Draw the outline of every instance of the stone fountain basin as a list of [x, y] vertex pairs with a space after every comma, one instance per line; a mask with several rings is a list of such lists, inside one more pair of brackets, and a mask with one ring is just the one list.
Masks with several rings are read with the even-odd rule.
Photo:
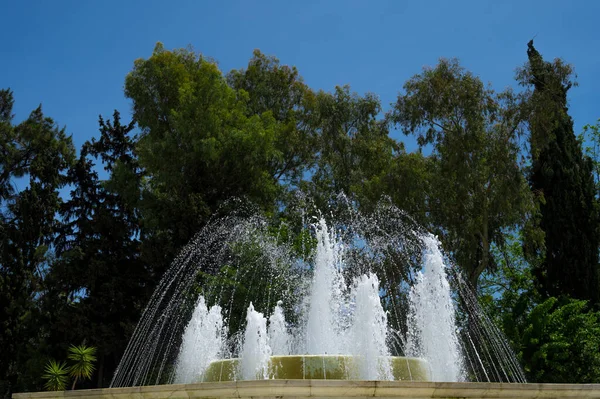
[[[284, 379], [301, 380], [314, 379], [337, 380], [356, 380], [360, 379], [357, 362], [361, 360], [353, 356], [341, 355], [291, 355], [287, 356], [272, 356], [270, 362], [269, 379]], [[393, 378], [397, 381], [430, 381], [427, 362], [423, 359], [406, 357], [392, 357], [388, 358], [391, 364]], [[240, 363], [240, 358], [212, 361], [201, 378], [201, 382], [210, 382], [233, 381], [238, 379]]]

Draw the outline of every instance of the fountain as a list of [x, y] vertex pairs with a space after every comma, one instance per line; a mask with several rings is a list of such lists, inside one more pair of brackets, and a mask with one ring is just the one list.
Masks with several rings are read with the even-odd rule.
[[[372, 273], [361, 275], [355, 278], [349, 287], [345, 286], [342, 270], [343, 266], [343, 246], [330, 231], [322, 218], [316, 226], [317, 243], [314, 272], [312, 278], [310, 293], [305, 303], [306, 317], [302, 330], [295, 337], [288, 332], [281, 300], [277, 302], [269, 321], [250, 304], [246, 314], [246, 325], [240, 350], [239, 358], [215, 360], [215, 353], [226, 353], [219, 347], [225, 342], [220, 338], [226, 335], [222, 318], [216, 321], [210, 317], [221, 312], [220, 306], [216, 305], [207, 313], [204, 296], [200, 296], [194, 315], [185, 330], [177, 364], [175, 382], [201, 382], [265, 379], [342, 379], [426, 381], [430, 379], [428, 363], [420, 358], [417, 349], [413, 348], [414, 358], [391, 356], [387, 345], [388, 333], [387, 315], [381, 304], [378, 277]], [[459, 379], [460, 362], [447, 362], [443, 365], [455, 371], [451, 378]], [[442, 282], [446, 282], [442, 267], [431, 270]], [[207, 324], [211, 326], [220, 326], [221, 330], [197, 328]], [[190, 354], [202, 361], [189, 365]], [[433, 239], [428, 239], [433, 247], [439, 244]], [[449, 285], [445, 284], [442, 288], [449, 292]], [[456, 345], [456, 334], [451, 337]], [[197, 315], [206, 319], [197, 321]], [[210, 363], [209, 368], [203, 366], [206, 362]]]
[[524, 382], [525, 378], [511, 350], [491, 323], [482, 327], [483, 313], [472, 312], [470, 323], [492, 333], [477, 335], [483, 343], [488, 335], [494, 337], [495, 346], [487, 345], [485, 355], [477, 347], [464, 350], [463, 335], [456, 321], [457, 298], [465, 295], [453, 293], [449, 279], [457, 270], [452, 271], [436, 237], [423, 231], [403, 212], [389, 205], [380, 208], [368, 218], [348, 207], [347, 213], [328, 218], [302, 216], [300, 236], [304, 238], [290, 245], [260, 217], [232, 215], [209, 224], [180, 254], [157, 288], [132, 338], [112, 381], [112, 387], [158, 384], [284, 379], [296, 379], [460, 382], [496, 374], [487, 371], [490, 362], [502, 372], [498, 382]]

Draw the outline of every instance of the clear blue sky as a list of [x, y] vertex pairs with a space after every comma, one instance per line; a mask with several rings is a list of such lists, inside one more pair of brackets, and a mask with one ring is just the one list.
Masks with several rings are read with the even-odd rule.
[[498, 89], [514, 84], [514, 70], [526, 61], [526, 44], [534, 35], [536, 47], [548, 60], [559, 56], [574, 64], [580, 86], [571, 91], [570, 101], [577, 132], [585, 124], [600, 118], [600, 1], [508, 1], [504, 0], [486, 1], [332, 1], [171, 1], [21, 1], [4, 1], [0, 9], [0, 87], [11, 87], [15, 93], [17, 122], [23, 119], [41, 102], [46, 114], [52, 117], [72, 135], [77, 146], [98, 133], [97, 120], [99, 114], [109, 117], [116, 107], [129, 121], [130, 105], [123, 95], [123, 82], [135, 59], [150, 56], [156, 41], [162, 41], [168, 49], [192, 45], [194, 49], [216, 59], [224, 72], [245, 66], [255, 48], [279, 58], [283, 64], [296, 65], [305, 80], [312, 88], [330, 90], [336, 85], [349, 84], [360, 93], [370, 91], [378, 94], [386, 108], [393, 102], [404, 82], [427, 65], [434, 65], [440, 57], [458, 57], [464, 66]]

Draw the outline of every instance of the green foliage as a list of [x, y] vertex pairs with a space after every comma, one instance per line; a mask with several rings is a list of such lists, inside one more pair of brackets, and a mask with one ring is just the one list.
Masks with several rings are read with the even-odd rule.
[[395, 151], [385, 168], [380, 169], [384, 173], [379, 173], [373, 176], [368, 180], [364, 180], [362, 184], [356, 186], [357, 194], [362, 208], [367, 211], [372, 210], [384, 196], [388, 196], [395, 205], [409, 213], [418, 222], [423, 226], [429, 227], [431, 222], [429, 209], [427, 205], [431, 197], [434, 171], [434, 163], [432, 158], [424, 155], [420, 152], [407, 153], [402, 146]]
[[571, 299], [559, 299], [551, 297], [538, 305], [528, 314], [524, 327], [521, 348], [524, 369], [536, 382], [571, 383], [596, 383], [600, 378], [600, 313], [592, 311], [586, 301]]
[[[55, 241], [56, 258], [46, 279], [52, 285], [43, 298], [43, 309], [54, 316], [54, 326], [48, 335], [48, 341], [53, 345], [86, 339], [98, 349], [98, 362], [97, 385], [106, 386], [134, 327], [148, 295], [148, 274], [140, 258], [140, 243], [137, 238], [140, 228], [136, 206], [139, 200], [139, 190], [135, 193], [135, 188], [141, 179], [141, 175], [134, 152], [131, 134], [133, 123], [121, 124], [120, 114], [115, 111], [112, 121], [105, 121], [100, 117], [100, 138], [84, 144], [80, 156], [68, 173], [73, 188], [69, 200], [64, 203], [60, 212], [62, 224], [60, 232]], [[109, 175], [109, 180], [101, 181], [95, 169], [94, 159], [100, 159]]]
[[311, 125], [315, 97], [312, 91], [305, 85], [296, 68], [280, 64], [277, 58], [264, 55], [259, 50], [255, 50], [253, 56], [245, 70], [233, 70], [227, 74], [227, 83], [238, 92], [238, 97], [243, 98], [248, 95], [246, 103], [246, 116], [269, 114], [276, 120], [275, 131], [275, 143], [276, 155], [270, 161], [269, 169], [277, 180], [286, 182], [296, 186], [303, 177], [303, 173], [311, 167], [315, 160], [317, 139], [315, 131]]
[[[283, 244], [287, 239], [285, 232], [275, 233], [273, 237], [264, 237], [260, 235], [232, 243], [226, 248], [228, 263], [221, 266], [217, 273], [200, 273], [197, 285], [198, 289], [210, 304], [218, 304], [228, 312], [227, 323], [229, 334], [242, 333], [246, 322], [246, 310], [251, 301], [255, 309], [266, 314], [272, 313], [277, 301], [283, 298], [292, 297], [301, 287], [301, 282], [296, 280], [297, 274], [288, 273], [292, 266], [287, 258], [277, 256], [270, 252], [274, 245]], [[294, 323], [297, 315], [293, 312], [291, 303], [283, 303], [286, 311], [286, 321]]]
[[485, 306], [489, 314], [495, 316], [497, 324], [502, 326], [504, 331], [512, 331], [519, 318], [528, 313], [539, 299], [534, 290], [533, 278], [529, 265], [524, 258], [522, 242], [523, 238], [519, 235], [507, 233], [504, 246], [493, 246], [492, 251], [497, 268], [493, 272], [489, 271], [482, 275], [480, 287], [480, 300]]
[[540, 297], [535, 288], [534, 281], [531, 271], [531, 267], [525, 260], [523, 252], [522, 235], [512, 234], [507, 234], [505, 246], [493, 246], [492, 251], [497, 267], [493, 272], [489, 271], [482, 275], [479, 300], [483, 307], [493, 320], [502, 330], [522, 360], [523, 354], [518, 352], [522, 342], [523, 330], [527, 317], [532, 310], [540, 301]]
[[184, 50], [169, 52], [158, 45], [152, 57], [147, 60], [137, 60], [133, 71], [126, 77], [125, 94], [134, 101], [134, 116], [142, 130], [138, 145], [140, 162], [148, 173], [148, 183], [158, 201], [175, 193], [188, 204], [190, 212], [186, 216], [191, 219], [214, 207], [220, 199], [246, 195], [260, 203], [272, 199], [276, 188], [272, 172], [268, 168], [270, 159], [276, 156], [274, 145], [275, 125], [273, 115], [260, 115], [246, 116], [246, 97], [238, 98], [235, 91], [230, 88], [215, 63]]
[[74, 389], [78, 380], [81, 379], [91, 379], [93, 373], [95, 369], [94, 363], [96, 360], [96, 348], [83, 345], [78, 346], [72, 345], [68, 350], [68, 359], [73, 362], [68, 371], [70, 376], [74, 378], [72, 389]]
[[572, 68], [561, 61], [546, 62], [530, 41], [527, 51], [529, 62], [521, 71], [519, 75], [522, 85], [534, 87], [528, 105], [528, 122], [530, 131], [531, 163], [529, 178], [531, 188], [539, 200], [539, 214], [536, 221], [544, 236], [544, 247], [534, 242], [526, 242], [529, 258], [534, 267], [534, 273], [542, 295], [558, 297], [564, 295], [587, 300], [596, 305], [600, 299], [600, 274], [598, 270], [598, 249], [600, 245], [600, 222], [593, 174], [594, 166], [592, 160], [582, 154], [582, 148], [573, 131], [573, 121], [568, 114], [567, 93], [572, 86]]
[[585, 154], [592, 160], [594, 180], [596, 185], [596, 196], [598, 197], [600, 190], [600, 118], [595, 125], [588, 124], [583, 127], [583, 131], [579, 138], [580, 142], [583, 144], [587, 138], [590, 144], [585, 147]]
[[[315, 101], [314, 127], [318, 136], [318, 147], [317, 162], [310, 182], [306, 182], [302, 188], [315, 200], [315, 204], [321, 209], [326, 209], [328, 204], [340, 193], [344, 193], [352, 199], [366, 198], [370, 194], [363, 190], [363, 185], [369, 185], [371, 190], [375, 190], [376, 181], [384, 177], [392, 161], [394, 152], [397, 148], [396, 143], [389, 137], [386, 124], [377, 119], [381, 106], [378, 97], [371, 93], [361, 96], [351, 91], [349, 86], [337, 86], [334, 93], [318, 92]], [[367, 201], [360, 201], [361, 205], [367, 206]]]
[[40, 312], [39, 304], [40, 294], [45, 289], [44, 278], [52, 259], [51, 246], [59, 227], [55, 217], [62, 203], [59, 190], [67, 184], [67, 171], [75, 157], [71, 138], [48, 117], [44, 116], [41, 106], [31, 112], [26, 120], [18, 124], [13, 124], [13, 93], [9, 90], [0, 90], [0, 171], [0, 302], [2, 306], [0, 313], [0, 351], [3, 359], [0, 363], [0, 386], [8, 386], [8, 391], [22, 389], [36, 383], [31, 381], [28, 372], [39, 377], [43, 369], [42, 355], [36, 350], [48, 327], [40, 328], [40, 320], [43, 316]]
[[46, 382], [43, 386], [50, 391], [61, 391], [65, 390], [70, 376], [74, 378], [71, 390], [74, 389], [79, 379], [91, 379], [93, 373], [95, 369], [94, 362], [97, 360], [95, 355], [96, 348], [83, 345], [78, 346], [72, 345], [68, 348], [68, 359], [72, 362], [68, 368], [65, 362], [59, 363], [54, 360], [49, 360], [45, 368], [45, 372], [42, 377]]
[[278, 179], [282, 172], [282, 153], [278, 148], [279, 136], [285, 133], [271, 111], [255, 114], [249, 113], [249, 93], [231, 88], [215, 63], [188, 50], [167, 51], [158, 43], [152, 56], [146, 60], [136, 60], [133, 71], [126, 78], [125, 93], [133, 102], [134, 117], [142, 131], [136, 145], [140, 165], [145, 171], [140, 211], [144, 218], [144, 234], [143, 258], [159, 276], [180, 248], [232, 197], [247, 198], [265, 211], [271, 212], [280, 189]]
[[429, 215], [431, 227], [437, 231], [445, 247], [465, 272], [470, 282], [476, 287], [481, 273], [495, 267], [490, 251], [493, 244], [502, 245], [504, 238], [504, 229], [517, 227], [522, 224], [531, 206], [530, 195], [520, 168], [518, 135], [521, 129], [521, 98], [510, 91], [498, 93], [484, 86], [480, 79], [460, 66], [456, 60], [443, 60], [434, 68], [428, 68], [408, 81], [393, 110], [388, 116], [390, 121], [402, 127], [404, 133], [416, 136], [421, 148], [431, 148], [432, 153], [427, 162], [416, 163], [412, 173], [403, 173], [407, 176], [425, 177], [427, 192], [416, 195], [423, 209], [419, 213]]
[[68, 382], [68, 371], [65, 363], [59, 363], [53, 360], [49, 360], [45, 368], [45, 374], [41, 377], [46, 380], [44, 387], [49, 391], [64, 391]]
[[502, 250], [496, 249], [494, 253], [499, 267], [494, 275], [486, 274], [482, 282], [483, 293], [480, 300], [488, 312], [494, 316], [495, 321], [502, 329], [511, 342], [530, 381], [535, 382], [560, 383], [596, 383], [600, 378], [600, 313], [592, 308], [588, 302], [565, 297], [560, 298], [552, 297], [544, 299], [536, 290], [531, 268], [525, 261], [520, 239], [513, 237]]

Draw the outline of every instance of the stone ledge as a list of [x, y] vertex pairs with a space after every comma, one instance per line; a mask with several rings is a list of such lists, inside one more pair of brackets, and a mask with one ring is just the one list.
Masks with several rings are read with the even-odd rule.
[[434, 382], [313, 380], [257, 380], [210, 383], [114, 388], [52, 392], [14, 393], [12, 399], [194, 399], [199, 398], [228, 399], [281, 398], [360, 398], [377, 397], [415, 399], [436, 398], [471, 398], [475, 399], [500, 398], [600, 398], [600, 384], [519, 384], [497, 383], [456, 383]]

